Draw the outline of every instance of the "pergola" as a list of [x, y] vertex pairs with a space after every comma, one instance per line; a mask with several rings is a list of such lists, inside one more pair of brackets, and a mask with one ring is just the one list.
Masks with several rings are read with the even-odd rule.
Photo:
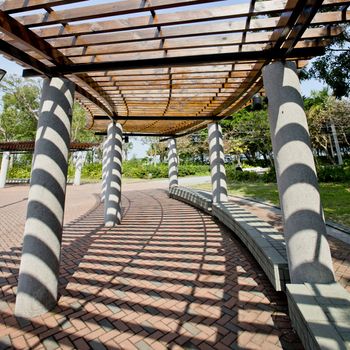
[[349, 2], [344, 0], [236, 0], [136, 0], [107, 2], [68, 0], [7, 0], [0, 5], [1, 52], [24, 66], [23, 77], [45, 76], [32, 173], [16, 307], [16, 314], [30, 318], [53, 308], [57, 298], [58, 275], [68, 151], [70, 139], [71, 107], [74, 97], [87, 109], [88, 128], [108, 135], [104, 148], [104, 180], [105, 226], [110, 227], [121, 223], [122, 134], [169, 136], [169, 167], [170, 189], [178, 186], [177, 173], [176, 137], [208, 127], [210, 160], [213, 186], [212, 200], [214, 204], [227, 202], [227, 195], [221, 130], [217, 121], [229, 116], [247, 104], [254, 94], [264, 91], [268, 98], [272, 142], [281, 204], [283, 209], [284, 231], [292, 283], [330, 283], [335, 281], [318, 189], [317, 179], [296, 69], [304, 67], [308, 59], [324, 53], [324, 49], [342, 30], [340, 24], [350, 20]]
[[[3, 152], [19, 153], [24, 152], [33, 152], [34, 150], [35, 142], [33, 141], [14, 141], [10, 142], [0, 142], [0, 153]], [[93, 149], [94, 147], [98, 147], [99, 145], [98, 143], [84, 142], [72, 142], [69, 147], [69, 148], [71, 152], [80, 151], [84, 151]]]
[[0, 6], [1, 52], [30, 69], [24, 71], [23, 76], [44, 75], [49, 77], [58, 76], [65, 77], [76, 84], [75, 95], [88, 111], [89, 128], [98, 131], [106, 131], [110, 119], [120, 121], [124, 132], [175, 135], [203, 128], [211, 121], [229, 116], [247, 103], [250, 98], [262, 88], [261, 70], [264, 66], [276, 60], [295, 60], [299, 69], [304, 66], [309, 58], [322, 54], [330, 39], [341, 32], [339, 24], [349, 19], [348, 2], [343, 0], [308, 1], [292, 0], [247, 1], [199, 0], [137, 0], [104, 2], [100, 1], [12, 0], [6, 1]]

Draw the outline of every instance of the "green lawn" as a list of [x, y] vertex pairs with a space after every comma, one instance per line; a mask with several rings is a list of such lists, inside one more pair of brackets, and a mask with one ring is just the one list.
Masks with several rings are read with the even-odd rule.
[[[326, 219], [345, 225], [350, 227], [350, 183], [321, 183], [320, 185], [322, 202], [324, 209]], [[235, 183], [235, 184], [228, 184], [229, 194], [234, 195], [253, 198], [269, 202], [276, 205], [279, 205], [279, 200], [278, 196], [277, 185], [273, 183]], [[209, 184], [205, 184], [195, 187], [208, 190], [211, 188]]]

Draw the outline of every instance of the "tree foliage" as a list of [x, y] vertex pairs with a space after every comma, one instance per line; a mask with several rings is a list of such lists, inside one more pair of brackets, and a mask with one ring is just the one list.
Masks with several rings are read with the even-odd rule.
[[309, 71], [309, 76], [325, 82], [328, 86], [332, 88], [334, 96], [338, 98], [345, 96], [347, 97], [350, 96], [350, 51], [342, 52], [336, 56], [332, 51], [328, 51], [325, 55], [315, 60], [315, 61]]
[[101, 138], [100, 136], [96, 136], [93, 131], [86, 129], [86, 112], [83, 108], [79, 103], [75, 102], [73, 106], [73, 113], [71, 131], [71, 141], [80, 142], [99, 142]]
[[350, 26], [347, 26], [339, 37], [336, 38], [332, 46], [328, 48], [326, 54], [314, 60], [311, 66], [308, 70], [303, 70], [302, 74], [302, 78], [307, 79], [314, 78], [327, 84], [332, 90], [335, 97], [339, 99], [342, 97], [350, 97], [350, 52], [349, 48]]
[[337, 100], [334, 96], [330, 96], [327, 90], [326, 89], [316, 92], [312, 92], [310, 97], [305, 100], [305, 108], [311, 137], [312, 147], [317, 151], [321, 150], [333, 164], [334, 160], [331, 152], [332, 144], [329, 127], [330, 123], [334, 123], [338, 136], [339, 143], [344, 149], [350, 146], [349, 142], [350, 128], [348, 123], [350, 112], [350, 102], [347, 100]]
[[184, 161], [188, 161], [204, 163], [206, 162], [206, 158], [209, 152], [208, 135], [207, 128], [205, 128], [191, 135], [187, 135], [177, 139], [177, 144], [178, 154], [180, 158]]
[[155, 159], [156, 156], [159, 156], [160, 160], [160, 162], [164, 162], [166, 158], [167, 154], [167, 146], [166, 142], [160, 142], [160, 138], [158, 137], [144, 137], [142, 140], [143, 144], [148, 145], [147, 155]]
[[1, 88], [4, 93], [2, 98], [3, 108], [0, 118], [0, 138], [5, 141], [14, 140], [31, 140], [35, 138], [36, 126], [38, 117], [40, 102], [40, 96], [41, 86], [39, 82], [34, 80], [28, 80], [24, 81], [20, 78], [15, 76], [9, 76], [2, 81]]
[[[0, 87], [3, 92], [2, 101], [2, 112], [0, 115], [0, 139], [7, 141], [34, 140], [35, 138], [37, 123], [39, 117], [40, 99], [42, 87], [40, 81], [36, 80], [24, 79], [14, 75], [10, 75], [3, 80]], [[100, 138], [94, 135], [92, 131], [85, 129], [86, 121], [86, 112], [78, 103], [74, 103], [73, 110], [73, 116], [71, 132], [71, 140], [79, 142], [94, 142], [99, 140]]]
[[249, 106], [235, 113], [232, 117], [221, 122], [225, 136], [224, 139], [225, 153], [236, 155], [244, 154], [250, 162], [254, 162], [257, 160], [257, 156], [262, 156], [266, 162], [271, 162], [270, 157], [272, 150], [266, 104], [264, 105], [262, 110], [255, 111]]

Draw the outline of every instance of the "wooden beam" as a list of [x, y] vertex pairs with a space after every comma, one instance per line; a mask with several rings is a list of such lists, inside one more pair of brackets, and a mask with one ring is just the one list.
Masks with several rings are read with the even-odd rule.
[[52, 71], [50, 67], [47, 66], [40, 61], [34, 58], [16, 47], [11, 45], [5, 41], [0, 39], [0, 52], [1, 52], [15, 59], [19, 63], [34, 68], [37, 75], [45, 75], [51, 77], [58, 74]]
[[[123, 136], [142, 137], [171, 137], [176, 136], [173, 134], [155, 133], [147, 133], [129, 132], [123, 132]], [[96, 130], [95, 135], [102, 136], [106, 136], [107, 134], [107, 132], [103, 132], [97, 131]]]
[[[158, 67], [179, 67], [183, 66], [210, 63], [242, 61], [247, 60], [257, 60], [293, 58], [312, 57], [324, 54], [325, 50], [323, 47], [314, 47], [310, 48], [294, 49], [286, 55], [287, 51], [282, 49], [278, 50], [272, 50], [245, 52], [239, 52], [210, 55], [203, 55], [183, 57], [169, 57], [143, 60], [131, 61], [103, 62], [87, 64], [72, 64], [53, 68], [53, 71], [62, 74], [72, 74], [93, 72], [111, 70], [136, 69]], [[24, 70], [23, 75], [25, 77], [32, 77], [38, 75], [34, 70]]]
[[267, 0], [265, 1], [257, 2], [254, 10], [252, 13], [248, 2], [244, 2], [240, 4], [226, 6], [214, 7], [203, 9], [197, 9], [168, 13], [163, 13], [157, 14], [156, 19], [151, 15], [147, 16], [132, 17], [98, 22], [98, 26], [94, 23], [72, 24], [63, 28], [60, 26], [54, 26], [32, 30], [42, 37], [47, 38], [85, 34], [110, 32], [155, 27], [167, 25], [175, 25], [199, 22], [204, 21], [210, 21], [237, 18], [247, 16], [256, 16], [277, 13], [292, 10], [292, 7], [286, 7], [287, 0]]
[[[163, 26], [170, 26], [182, 24], [189, 24], [199, 22], [207, 22], [209, 28], [213, 23], [209, 23], [216, 20], [229, 19], [250, 16], [269, 15], [286, 11], [291, 11], [293, 8], [293, 4], [286, 6], [287, 0], [269, 0], [256, 3], [254, 11], [250, 12], [249, 3], [245, 3], [234, 5], [216, 7], [212, 8], [181, 11], [172, 13], [159, 13], [154, 19], [152, 15], [109, 20], [105, 21], [99, 21], [97, 26], [94, 22], [89, 23], [71, 24], [68, 26], [54, 26], [39, 28], [33, 28], [33, 31], [43, 38], [59, 38], [67, 36], [74, 37], [79, 39], [79, 35], [94, 35], [100, 33], [104, 33], [120, 31], [128, 31], [137, 29], [154, 28], [161, 26], [165, 33], [179, 33], [179, 29], [175, 27], [171, 28], [166, 28]], [[324, 0], [324, 6], [332, 2], [332, 6], [344, 4], [345, 0]], [[270, 20], [265, 19], [252, 23], [252, 27], [256, 22], [256, 30], [265, 27], [264, 22], [266, 20], [268, 24]], [[184, 32], [186, 35], [187, 28], [183, 27]]]
[[[73, 63], [55, 48], [54, 48], [44, 40], [37, 35], [26, 28], [25, 27], [3, 11], [0, 11], [0, 29], [9, 36], [19, 41], [45, 57], [52, 63], [58, 66], [66, 65]], [[91, 87], [102, 99], [105, 99], [103, 90], [97, 91]], [[63, 75], [59, 72], [54, 72], [54, 68], [50, 68], [50, 74], [59, 75]], [[24, 63], [30, 66], [32, 62], [33, 63], [33, 59], [29, 61]], [[90, 93], [86, 90], [86, 96], [89, 100]], [[113, 113], [113, 108], [109, 105], [110, 112], [108, 113]], [[104, 106], [103, 111], [107, 108]], [[41, 69], [39, 73], [43, 73]], [[88, 76], [84, 78], [90, 79]]]
[[[24, 52], [2, 40], [0, 40], [0, 52], [1, 52], [14, 58], [19, 62], [25, 65], [28, 65], [34, 68], [40, 73], [46, 76], [51, 77], [55, 76], [60, 75], [52, 71], [50, 67], [48, 67], [38, 60], [30, 56]], [[76, 85], [76, 91], [89, 100], [95, 104], [100, 108], [107, 113], [110, 113], [109, 109], [108, 109], [97, 99], [93, 96], [86, 90], [85, 90], [78, 85]]]
[[150, 1], [130, 0], [125, 1], [121, 1], [88, 6], [78, 7], [57, 11], [53, 11], [47, 14], [36, 14], [17, 17], [17, 20], [26, 26], [36, 26], [49, 25], [64, 22], [69, 22], [85, 20], [103, 17], [115, 16], [148, 11], [152, 11], [176, 7], [203, 4], [203, 3], [225, 1], [223, 0], [154, 0]]
[[[242, 91], [229, 97], [223, 104], [211, 111], [211, 113], [215, 115], [226, 114], [231, 114], [231, 112], [235, 111], [237, 106], [241, 106], [246, 98], [245, 97], [249, 98], [252, 94], [258, 91], [259, 82], [258, 81], [261, 74], [261, 68], [271, 62], [273, 58], [269, 57], [266, 57], [261, 63], [257, 62], [256, 67], [259, 71], [252, 72], [245, 80], [250, 84], [250, 88], [242, 89]], [[308, 3], [308, 0], [288, 0], [286, 7], [294, 6], [291, 11], [282, 13], [279, 21], [284, 24], [284, 28], [280, 28], [280, 25], [277, 26], [271, 38], [273, 40], [272, 51], [279, 51], [285, 40], [288, 36], [294, 24], [298, 19], [301, 13], [303, 13], [304, 6]], [[287, 52], [291, 53], [291, 48], [288, 47], [284, 57], [287, 58]], [[309, 0], [318, 5], [317, 0]], [[296, 58], [301, 58], [297, 56]]]
[[[153, 121], [157, 120], [162, 121], [182, 121], [209, 120], [207, 121], [213, 120], [218, 121], [222, 119], [223, 119], [223, 117], [211, 116], [204, 116], [206, 117], [200, 116], [146, 116], [142, 115], [138, 116], [122, 116], [116, 115], [112, 117], [116, 121], [127, 121], [132, 120], [149, 121]], [[109, 120], [109, 117], [105, 116], [98, 116], [94, 115], [94, 120]]]
[[55, 6], [85, 1], [88, 0], [8, 0], [0, 3], [0, 10], [9, 13], [14, 13], [28, 11]]

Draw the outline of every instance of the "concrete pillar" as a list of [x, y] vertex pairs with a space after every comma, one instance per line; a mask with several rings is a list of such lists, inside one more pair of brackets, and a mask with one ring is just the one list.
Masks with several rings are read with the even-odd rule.
[[176, 139], [172, 138], [168, 140], [168, 171], [169, 185], [169, 189], [173, 187], [178, 186], [178, 166], [179, 162], [177, 154], [176, 143]]
[[61, 239], [63, 222], [70, 136], [74, 90], [74, 84], [65, 78], [53, 78], [44, 80], [39, 119], [37, 129], [34, 154], [34, 161], [31, 173], [31, 180], [28, 198], [27, 217], [24, 232], [24, 237], [15, 310], [15, 315], [30, 318], [43, 314], [56, 306], [58, 292], [58, 279], [60, 260]]
[[1, 167], [0, 174], [0, 188], [4, 188], [6, 183], [8, 169], [9, 165], [10, 157], [10, 152], [3, 152], [2, 157]]
[[334, 276], [329, 246], [325, 236], [326, 232], [316, 172], [307, 123], [300, 91], [300, 84], [295, 64], [291, 62], [275, 62], [263, 68], [263, 80], [269, 103], [268, 109], [271, 135], [282, 214], [284, 222], [284, 231], [286, 242], [290, 273], [292, 283], [326, 283], [334, 281]]
[[224, 154], [222, 133], [221, 126], [217, 123], [208, 124], [209, 151], [209, 154], [211, 173], [212, 191], [213, 203], [227, 202], [227, 191], [226, 174], [224, 164]]
[[110, 228], [121, 223], [121, 189], [122, 167], [122, 133], [123, 135], [122, 126], [118, 123], [109, 123], [107, 133], [106, 150], [107, 154], [106, 175], [104, 218], [105, 226]]
[[343, 163], [342, 155], [341, 152], [337, 135], [336, 129], [333, 120], [330, 124], [333, 138], [336, 151], [337, 155], [338, 165], [342, 165]]
[[106, 171], [108, 162], [107, 153], [107, 142], [108, 141], [104, 140], [103, 145], [102, 165], [102, 179], [101, 198], [101, 202], [104, 202], [105, 198], [106, 182]]
[[79, 151], [78, 153], [76, 162], [75, 167], [75, 175], [73, 184], [77, 186], [79, 186], [81, 183], [81, 174], [82, 168], [86, 158], [86, 151]]

